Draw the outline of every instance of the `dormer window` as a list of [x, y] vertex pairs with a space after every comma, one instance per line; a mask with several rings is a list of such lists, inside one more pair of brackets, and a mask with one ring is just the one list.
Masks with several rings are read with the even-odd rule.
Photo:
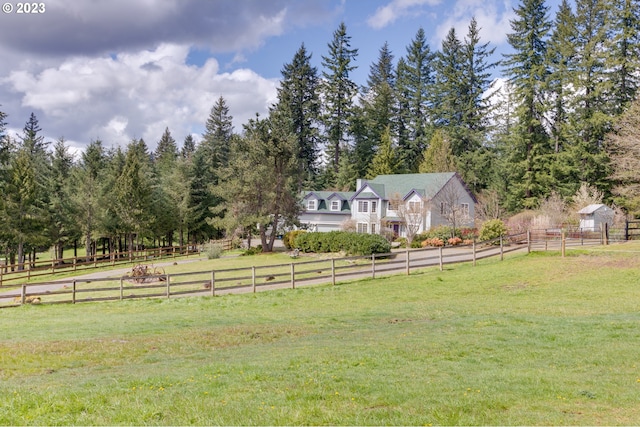
[[317, 202], [315, 199], [311, 199], [307, 201], [307, 210], [311, 211], [315, 211], [317, 208]]
[[340, 201], [334, 200], [335, 201], [331, 201], [330, 210], [333, 211], [339, 211], [340, 209]]

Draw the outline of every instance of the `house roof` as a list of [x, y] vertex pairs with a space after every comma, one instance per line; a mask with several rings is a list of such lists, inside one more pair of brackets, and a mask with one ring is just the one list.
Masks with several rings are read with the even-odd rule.
[[611, 209], [609, 207], [603, 204], [591, 204], [578, 211], [578, 214], [592, 214], [601, 209], [607, 210]]
[[446, 173], [405, 174], [389, 175], [380, 175], [371, 180], [366, 182], [370, 188], [375, 190], [383, 199], [389, 199], [396, 194], [403, 198], [413, 192], [429, 199], [433, 198], [440, 190], [443, 186], [455, 176], [454, 172]]
[[[308, 213], [313, 213], [348, 214], [350, 210], [349, 200], [355, 192], [316, 191], [304, 191], [302, 194], [302, 199], [307, 200], [311, 198], [314, 198], [318, 200], [318, 205], [316, 210], [306, 211]], [[337, 200], [341, 202], [340, 210], [336, 211], [331, 210], [329, 201]]]

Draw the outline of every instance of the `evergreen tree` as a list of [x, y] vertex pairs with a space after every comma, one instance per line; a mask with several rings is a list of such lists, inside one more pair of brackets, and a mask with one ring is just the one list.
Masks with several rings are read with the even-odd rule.
[[542, 0], [523, 0], [522, 4], [514, 10], [516, 17], [511, 23], [512, 33], [507, 35], [509, 43], [512, 47], [514, 52], [506, 55], [504, 60], [505, 72], [516, 96], [520, 101], [516, 111], [517, 123], [513, 128], [508, 143], [510, 168], [509, 172], [509, 208], [513, 209], [524, 206], [531, 207], [535, 206], [540, 198], [546, 196], [550, 190], [548, 181], [549, 175], [547, 164], [550, 151], [548, 137], [542, 123], [545, 110], [542, 100], [544, 99], [544, 83], [547, 79], [546, 54], [546, 43], [551, 24], [548, 18], [548, 9]]
[[432, 87], [434, 80], [434, 56], [426, 40], [424, 29], [420, 28], [408, 47], [406, 56], [398, 61], [396, 89], [398, 101], [398, 114], [397, 129], [399, 149], [406, 170], [412, 172], [417, 171], [421, 155], [428, 143], [431, 134], [430, 127], [434, 121], [431, 110], [433, 106]]
[[359, 156], [365, 156], [358, 159], [363, 165], [365, 170], [369, 168], [373, 156], [381, 142], [381, 136], [394, 124], [396, 111], [395, 88], [395, 74], [393, 64], [393, 56], [386, 42], [379, 52], [379, 57], [377, 62], [371, 65], [367, 82], [368, 86], [363, 89], [363, 94], [361, 98], [364, 134], [355, 141], [357, 145], [355, 149]]
[[372, 179], [379, 175], [383, 175], [396, 174], [400, 167], [400, 163], [397, 157], [395, 148], [393, 145], [389, 126], [386, 127], [381, 136], [381, 142], [380, 147], [373, 159], [366, 178]]
[[434, 106], [437, 119], [436, 124], [440, 127], [444, 127], [453, 139], [452, 148], [455, 155], [459, 155], [464, 151], [464, 147], [457, 137], [461, 125], [463, 108], [461, 95], [463, 91], [461, 84], [463, 80], [463, 46], [457, 36], [455, 28], [451, 28], [442, 43], [441, 49], [436, 55], [435, 67], [436, 71], [436, 80], [433, 92], [436, 100]]
[[185, 137], [185, 138], [182, 149], [181, 150], [181, 156], [186, 159], [191, 157], [195, 151], [196, 149], [196, 144], [194, 139], [192, 135], [190, 134]]
[[317, 160], [318, 155], [319, 133], [318, 129], [320, 110], [320, 105], [318, 96], [319, 80], [316, 67], [311, 66], [311, 54], [308, 54], [303, 43], [296, 53], [291, 63], [285, 64], [281, 72], [283, 77], [278, 91], [277, 107], [288, 118], [291, 124], [291, 131], [296, 137], [298, 148], [299, 190], [302, 190], [303, 181], [312, 182], [316, 177], [318, 165]]
[[613, 34], [609, 39], [610, 43], [609, 48], [613, 53], [611, 59], [613, 67], [611, 81], [615, 109], [614, 113], [618, 115], [622, 113], [636, 97], [640, 83], [640, 0], [615, 0], [612, 5], [610, 26]]
[[336, 173], [340, 162], [341, 151], [348, 143], [348, 134], [350, 126], [350, 122], [353, 112], [353, 100], [357, 92], [357, 86], [350, 78], [350, 73], [357, 67], [351, 63], [357, 58], [358, 49], [351, 49], [350, 43], [351, 37], [347, 35], [346, 26], [343, 21], [333, 35], [333, 39], [329, 45], [329, 55], [322, 57], [322, 64], [325, 69], [322, 73], [323, 79], [321, 87], [324, 105], [323, 120], [326, 131], [327, 151], [330, 157], [329, 162]]
[[173, 167], [179, 155], [175, 139], [172, 136], [167, 126], [157, 146], [154, 155], [154, 160], [159, 170], [163, 171], [169, 168]]
[[[238, 140], [238, 148], [228, 168], [224, 169], [224, 179], [215, 190], [218, 196], [223, 199], [222, 208], [214, 208], [212, 212], [220, 217], [211, 221], [216, 227], [223, 223], [229, 231], [240, 227], [245, 229], [257, 222], [264, 253], [272, 251], [278, 228], [281, 224], [296, 221], [300, 208], [297, 197], [298, 193], [296, 189], [298, 166], [297, 155], [298, 149], [295, 136], [291, 132], [286, 116], [279, 115], [279, 109], [274, 107], [269, 118], [261, 121], [258, 117], [245, 125], [245, 137]], [[223, 217], [218, 214], [224, 212]]]
[[115, 210], [127, 239], [129, 252], [134, 250], [134, 239], [142, 237], [148, 229], [148, 224], [154, 220], [152, 213], [152, 189], [151, 172], [149, 166], [149, 157], [146, 145], [142, 139], [132, 141], [127, 147], [124, 167], [121, 174], [118, 178], [118, 184], [115, 190]]
[[456, 172], [455, 158], [451, 149], [451, 144], [449, 138], [441, 128], [435, 131], [428, 148], [424, 151], [422, 162], [420, 163], [419, 172], [424, 173]]
[[233, 133], [233, 118], [229, 113], [229, 109], [224, 98], [220, 96], [212, 108], [209, 116], [205, 125], [206, 131], [198, 149], [203, 151], [206, 160], [213, 184], [217, 183], [217, 170], [222, 167], [226, 166], [228, 162], [230, 141]]
[[[72, 211], [75, 215], [75, 223], [84, 237], [87, 257], [92, 255], [91, 249], [93, 240], [100, 227], [101, 207], [101, 196], [103, 192], [103, 172], [107, 166], [106, 155], [101, 140], [91, 141], [82, 154], [78, 166], [72, 170], [71, 183], [73, 189], [71, 193]], [[113, 207], [112, 203], [105, 206]]]
[[70, 241], [78, 236], [79, 232], [74, 216], [73, 205], [71, 199], [70, 179], [73, 163], [73, 157], [69, 152], [66, 144], [64, 138], [60, 138], [55, 142], [52, 159], [51, 173], [46, 184], [46, 190], [48, 194], [47, 219], [47, 227], [48, 240], [52, 242], [54, 246], [54, 258], [63, 259], [64, 246]]
[[575, 194], [580, 182], [587, 182], [601, 189], [606, 188], [606, 178], [608, 174], [606, 156], [603, 150], [604, 136], [611, 127], [612, 116], [616, 110], [611, 101], [609, 75], [610, 69], [609, 54], [606, 48], [610, 34], [608, 24], [608, 3], [604, 0], [577, 0], [576, 4], [574, 45], [576, 54], [572, 66], [572, 85], [574, 92], [569, 103], [572, 110], [571, 119], [572, 133], [575, 135], [568, 154], [571, 162], [571, 180], [575, 183], [571, 192]]

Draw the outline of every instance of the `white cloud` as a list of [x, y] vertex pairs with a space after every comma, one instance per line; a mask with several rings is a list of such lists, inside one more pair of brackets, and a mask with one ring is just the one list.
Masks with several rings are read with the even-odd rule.
[[506, 35], [511, 31], [510, 20], [514, 18], [513, 9], [509, 0], [500, 1], [492, 0], [458, 0], [445, 19], [438, 27], [436, 31], [437, 37], [439, 41], [443, 40], [450, 29], [454, 27], [459, 38], [461, 39], [467, 34], [469, 25], [471, 18], [475, 17], [480, 29], [480, 34], [482, 42], [489, 42], [496, 45], [502, 44], [506, 42]]
[[419, 13], [421, 12], [421, 6], [435, 6], [441, 3], [441, 0], [393, 0], [384, 6], [378, 8], [374, 14], [368, 18], [367, 23], [369, 26], [375, 29], [381, 29], [395, 22], [399, 18], [408, 15]]
[[77, 144], [85, 144], [94, 139], [101, 138], [107, 146], [127, 144], [132, 138], [144, 138], [150, 147], [154, 147], [165, 128], [168, 127], [179, 144], [188, 133], [199, 133], [207, 118], [211, 108], [220, 95], [227, 101], [237, 131], [241, 131], [241, 125], [257, 113], [266, 114], [269, 105], [276, 100], [276, 81], [266, 79], [251, 70], [241, 69], [228, 73], [220, 73], [218, 62], [211, 57], [201, 68], [185, 63], [190, 47], [182, 45], [164, 44], [155, 49], [94, 58], [72, 57], [55, 66], [37, 71], [17, 71], [10, 73], [4, 82], [14, 94], [20, 96], [23, 108], [46, 112], [46, 124], [41, 118], [41, 126], [48, 135], [63, 136]]

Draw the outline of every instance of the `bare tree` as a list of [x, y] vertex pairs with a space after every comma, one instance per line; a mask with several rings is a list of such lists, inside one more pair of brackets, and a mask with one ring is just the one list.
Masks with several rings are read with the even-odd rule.
[[619, 118], [614, 131], [606, 136], [606, 147], [610, 158], [613, 171], [610, 177], [615, 185], [611, 192], [617, 196], [616, 202], [632, 214], [640, 214], [640, 176], [638, 172], [640, 168], [640, 99], [632, 103], [629, 109]]
[[446, 183], [437, 195], [437, 199], [440, 203], [440, 216], [446, 219], [451, 228], [451, 237], [455, 237], [455, 231], [461, 224], [465, 224], [471, 222], [470, 209], [470, 204], [464, 202], [465, 190], [459, 186], [455, 185], [451, 182]]
[[425, 218], [429, 210], [429, 201], [423, 198], [419, 201], [414, 201], [406, 202], [397, 192], [389, 199], [389, 203], [394, 209], [404, 226], [408, 246], [410, 246], [413, 240], [420, 230], [425, 222]]

